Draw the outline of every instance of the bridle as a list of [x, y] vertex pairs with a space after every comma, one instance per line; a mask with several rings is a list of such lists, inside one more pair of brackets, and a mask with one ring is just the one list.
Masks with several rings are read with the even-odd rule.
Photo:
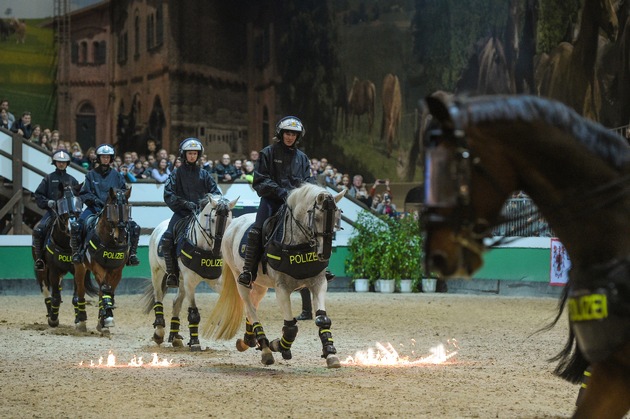
[[[109, 234], [111, 239], [116, 240], [117, 244], [122, 244], [126, 242], [128, 238], [129, 228], [128, 226], [131, 219], [131, 206], [127, 201], [124, 190], [117, 190], [116, 193], [115, 202], [106, 204], [104, 211], [106, 220], [110, 226], [110, 230]], [[116, 231], [118, 231], [118, 236], [116, 236]]]
[[[230, 215], [229, 201], [222, 196], [217, 203], [216, 207], [212, 208], [208, 214], [204, 214], [205, 218], [204, 226], [199, 221], [197, 216], [193, 217], [193, 223], [196, 223], [200, 227], [200, 231], [209, 245], [212, 240], [213, 244], [213, 252], [216, 256], [220, 254], [222, 240], [227, 224], [228, 219]], [[215, 223], [215, 230], [214, 235], [212, 232], [212, 219]]]

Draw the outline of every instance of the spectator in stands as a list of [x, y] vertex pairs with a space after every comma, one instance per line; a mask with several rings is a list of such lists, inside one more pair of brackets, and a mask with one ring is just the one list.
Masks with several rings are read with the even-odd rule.
[[[318, 174], [322, 174], [326, 169], [329, 163], [328, 162], [327, 158], [324, 157], [320, 159], [319, 162]], [[332, 168], [332, 165], [331, 166]]]
[[[155, 160], [153, 164], [153, 166], [155, 169], [158, 165], [160, 159], [167, 159], [167, 162], [169, 157], [167, 150], [161, 148], [155, 156]], [[169, 169], [171, 169], [170, 166]]]
[[379, 194], [375, 194], [372, 198], [372, 203], [370, 207], [373, 211], [377, 211], [375, 210], [379, 207], [378, 206], [382, 201], [382, 196]]
[[11, 125], [15, 124], [16, 120], [14, 115], [9, 111], [9, 101], [6, 99], [2, 99], [0, 102], [0, 109], [4, 109], [6, 111], [8, 119], [11, 123]]
[[175, 168], [180, 168], [178, 167], [182, 166], [182, 162], [183, 163], [181, 158], [179, 157], [178, 156], [175, 162]]
[[83, 155], [83, 151], [81, 145], [79, 144], [80, 143], [76, 141], [72, 143], [69, 148], [70, 152], [73, 153], [77, 151], [80, 151]]
[[254, 164], [254, 168], [257, 163], [258, 163], [259, 157], [259, 152], [256, 150], [251, 150], [249, 156], [250, 161]]
[[41, 142], [42, 130], [40, 125], [34, 125], [33, 128], [32, 134], [30, 138], [30, 141], [39, 145], [40, 145]]
[[[367, 192], [365, 185], [363, 181], [363, 176], [359, 174], [353, 176], [353, 180], [348, 192], [347, 195], [356, 199], [365, 204], [368, 208], [371, 207], [373, 199], [372, 200], [372, 195]], [[381, 182], [378, 179], [377, 182]]]
[[112, 167], [119, 172], [122, 165], [122, 158], [119, 156], [115, 156]]
[[146, 150], [145, 155], [149, 156], [150, 155], [151, 155], [155, 156], [157, 148], [157, 144], [156, 140], [150, 137], [149, 137], [146, 142]]
[[216, 165], [215, 169], [218, 179], [219, 183], [230, 183], [237, 178], [237, 174], [236, 169], [232, 163], [231, 165], [231, 160], [229, 154], [223, 154], [222, 158], [220, 163]]
[[242, 176], [243, 172], [242, 161], [241, 159], [237, 159], [234, 161], [234, 165], [236, 172], [234, 179], [238, 179]]
[[159, 183], [165, 183], [171, 173], [170, 169], [168, 167], [168, 161], [165, 159], [161, 159], [158, 163], [158, 167], [152, 169], [151, 175], [153, 179], [154, 179]]
[[175, 161], [176, 163], [177, 156], [173, 154], [169, 154], [168, 157], [168, 166], [171, 171], [172, 171], [175, 166]]
[[51, 151], [50, 140], [50, 136], [45, 131], [41, 134], [40, 141], [40, 146], [47, 149], [49, 151]]
[[145, 160], [142, 164], [144, 170], [141, 176], [141, 178], [146, 179], [152, 179], [152, 172], [153, 168], [150, 164], [148, 160]]
[[80, 150], [77, 150], [72, 153], [72, 163], [74, 163], [83, 167], [86, 168], [88, 167], [87, 160], [87, 159]]
[[351, 186], [350, 181], [349, 175], [348, 174], [344, 174], [341, 179], [341, 182], [337, 185], [337, 189], [340, 191], [345, 190], [349, 190]]
[[125, 180], [126, 183], [133, 183], [137, 182], [137, 179], [131, 170], [127, 166], [123, 164], [120, 168], [120, 172]]
[[96, 155], [96, 151], [95, 147], [90, 147], [87, 151], [85, 156], [88, 164], [87, 170], [90, 170], [94, 168], [96, 164], [97, 157]]
[[57, 146], [61, 140], [60, 139], [60, 132], [57, 130], [52, 130], [50, 136], [51, 142], [54, 142]]
[[311, 166], [310, 164], [311, 172], [311, 176], [314, 178], [316, 178], [319, 173], [319, 171], [320, 163], [318, 159], [314, 158], [312, 159], [311, 160]]
[[335, 183], [333, 167], [331, 165], [327, 165], [322, 173], [320, 173], [317, 177], [317, 183], [322, 186], [332, 185], [330, 186], [335, 187], [336, 187], [336, 183]]
[[131, 171], [136, 178], [137, 179], [145, 179], [148, 177], [144, 175], [145, 171], [142, 160], [139, 159], [134, 162], [134, 167]]
[[134, 164], [133, 156], [132, 156], [131, 152], [125, 152], [123, 155], [123, 159], [122, 166], [128, 167], [126, 168], [129, 170], [133, 170]]
[[377, 214], [386, 215], [390, 217], [397, 217], [398, 215], [395, 204], [392, 203], [391, 196], [386, 192], [383, 196], [383, 202], [378, 205], [376, 209]]
[[244, 170], [241, 176], [241, 179], [245, 179], [248, 183], [252, 184], [253, 183], [254, 173], [255, 167], [254, 162], [247, 160], [244, 165]]
[[31, 122], [32, 117], [30, 112], [24, 111], [19, 121], [13, 124], [11, 128], [11, 131], [16, 133], [20, 135], [26, 139], [30, 139], [33, 129]]
[[383, 179], [376, 179], [375, 183], [372, 186], [369, 195], [373, 197], [376, 192], [378, 186], [380, 185], [384, 185], [386, 189], [386, 193], [389, 194], [393, 200], [393, 196], [391, 192], [389, 179], [381, 180]]
[[9, 119], [8, 112], [4, 109], [0, 109], [0, 127], [10, 130], [13, 124], [13, 122]]
[[148, 154], [150, 155], [147, 155], [147, 160], [149, 164], [150, 167], [153, 168], [156, 166], [156, 156], [152, 154]]

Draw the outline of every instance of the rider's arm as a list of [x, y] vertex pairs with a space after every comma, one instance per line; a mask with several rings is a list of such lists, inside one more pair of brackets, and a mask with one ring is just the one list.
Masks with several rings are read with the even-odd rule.
[[177, 170], [175, 170], [167, 180], [165, 184], [164, 191], [164, 201], [173, 212], [189, 211], [186, 205], [188, 201], [184, 199], [177, 195], [176, 187], [177, 183]]
[[258, 168], [254, 173], [253, 187], [260, 197], [269, 198], [277, 200], [281, 200], [285, 198], [287, 194], [287, 190], [279, 185], [275, 180], [271, 178], [273, 161], [272, 154], [272, 148], [268, 148], [261, 150], [258, 163]]
[[42, 209], [48, 209], [48, 189], [49, 177], [50, 176], [46, 175], [41, 182], [34, 194], [37, 206]]

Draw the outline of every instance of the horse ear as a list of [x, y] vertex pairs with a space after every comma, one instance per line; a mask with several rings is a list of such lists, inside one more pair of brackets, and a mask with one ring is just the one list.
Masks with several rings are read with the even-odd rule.
[[439, 98], [432, 95], [425, 98], [425, 102], [428, 108], [430, 113], [436, 120], [442, 124], [447, 124], [451, 125], [450, 116], [448, 109], [448, 105], [443, 98]]
[[83, 186], [84, 181], [72, 187], [76, 195], [78, 195]]
[[345, 195], [347, 191], [347, 189], [343, 189], [343, 190], [336, 194], [334, 197], [335, 202], [338, 203]]
[[109, 195], [111, 200], [115, 200], [116, 196], [114, 189], [115, 188], [110, 187], [109, 191]]
[[230, 210], [231, 210], [235, 207], [237, 203], [240, 198], [240, 196], [234, 199], [235, 200], [230, 201], [229, 206]]

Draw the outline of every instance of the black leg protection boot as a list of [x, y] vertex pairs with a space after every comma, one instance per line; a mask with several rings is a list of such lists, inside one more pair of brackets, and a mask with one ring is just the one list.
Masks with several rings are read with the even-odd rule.
[[302, 300], [302, 311], [300, 315], [295, 318], [298, 320], [313, 320], [312, 311], [312, 307], [311, 294], [308, 288], [301, 288], [300, 292]]
[[129, 257], [126, 265], [134, 266], [138, 266], [140, 262], [137, 256], [137, 251], [140, 234], [140, 228], [135, 222], [131, 221], [130, 224], [130, 242]]
[[166, 268], [166, 283], [167, 287], [172, 288], [179, 288], [179, 273], [175, 251], [174, 241], [172, 236], [168, 234], [164, 234], [162, 238], [162, 247]]
[[248, 288], [252, 288], [252, 284], [255, 280], [257, 275], [258, 265], [259, 264], [262, 252], [262, 233], [260, 229], [256, 228], [252, 228], [248, 234], [248, 240], [246, 248], [246, 256], [243, 271], [238, 278], [238, 283]]
[[33, 230], [32, 237], [32, 242], [33, 250], [35, 257], [35, 271], [44, 271], [45, 265], [42, 255], [44, 235], [44, 232], [39, 226]]
[[82, 225], [80, 221], [76, 221], [71, 224], [71, 235], [70, 244], [72, 251], [72, 263], [77, 264], [82, 263], [82, 256], [80, 253]]

